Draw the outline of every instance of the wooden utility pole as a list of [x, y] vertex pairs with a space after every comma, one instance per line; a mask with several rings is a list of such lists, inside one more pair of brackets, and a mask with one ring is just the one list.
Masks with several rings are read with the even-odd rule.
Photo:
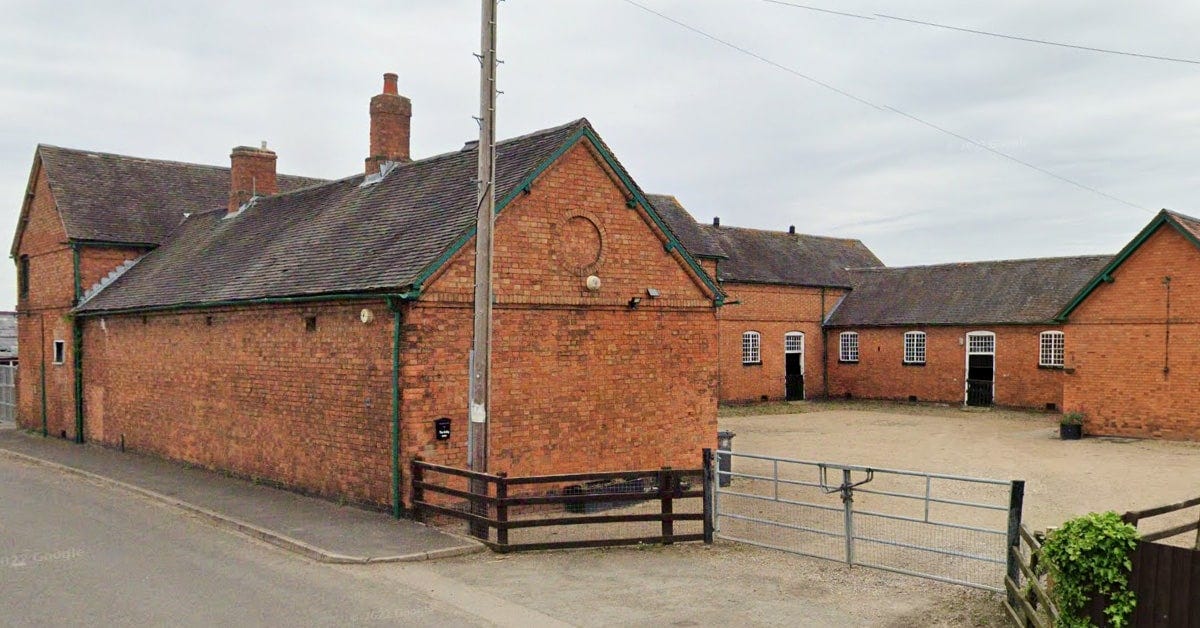
[[[497, 0], [482, 0], [480, 102], [478, 157], [478, 207], [476, 235], [473, 340], [470, 367], [470, 393], [468, 451], [470, 469], [485, 473], [488, 469], [488, 435], [493, 291], [491, 286], [495, 195], [495, 120], [497, 91], [496, 86], [496, 18]], [[484, 494], [489, 490], [486, 481], [471, 479], [471, 493]], [[487, 528], [472, 524], [472, 533], [477, 536], [487, 536]], [[481, 502], [475, 502], [475, 510], [487, 507]]]

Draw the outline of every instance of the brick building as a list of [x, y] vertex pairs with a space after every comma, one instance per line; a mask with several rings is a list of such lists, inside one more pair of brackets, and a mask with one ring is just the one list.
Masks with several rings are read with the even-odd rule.
[[1055, 410], [1063, 407], [1063, 342], [1075, 342], [1054, 318], [1067, 301], [1108, 262], [1109, 255], [949, 264], [898, 268], [850, 269], [852, 288], [826, 321], [825, 332], [830, 349], [828, 363], [831, 396], [1011, 406]]
[[[416, 161], [409, 156], [411, 102], [397, 93], [394, 75], [386, 75], [384, 92], [371, 100], [371, 140], [365, 171], [330, 183], [275, 174], [275, 154], [264, 148], [235, 148], [227, 169], [39, 147], [13, 252], [19, 262], [21, 331], [33, 377], [22, 377], [20, 424], [28, 429], [142, 451], [355, 502], [379, 505], [400, 503], [398, 472], [411, 457], [465, 465], [468, 358], [471, 339], [476, 145]], [[497, 202], [490, 470], [519, 474], [696, 464], [699, 449], [712, 443], [716, 427], [716, 310], [723, 293], [665, 225], [651, 203], [585, 119], [502, 142], [497, 147]], [[436, 438], [434, 420], [450, 419], [449, 439]]]
[[825, 370], [827, 349], [822, 327], [824, 320], [852, 285], [847, 268], [883, 265], [860, 240], [822, 237], [797, 233], [793, 226], [786, 232], [722, 226], [718, 218], [710, 225], [697, 223], [674, 196], [651, 196], [651, 200], [680, 239], [698, 257], [728, 297], [718, 314], [719, 399], [730, 403], [786, 399], [792, 400], [828, 396]]
[[1066, 350], [1064, 408], [1085, 411], [1085, 432], [1094, 434], [1200, 440], [1200, 409], [1195, 401], [1200, 395], [1200, 289], [1200, 219], [1163, 210], [1071, 299], [1058, 315], [1070, 335]]

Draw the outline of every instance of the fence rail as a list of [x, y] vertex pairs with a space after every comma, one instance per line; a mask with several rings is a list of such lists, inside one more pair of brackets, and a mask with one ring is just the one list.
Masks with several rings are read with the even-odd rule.
[[[473, 536], [495, 551], [506, 552], [552, 549], [587, 548], [640, 544], [668, 544], [693, 541], [712, 542], [711, 489], [711, 453], [705, 449], [703, 466], [698, 469], [663, 469], [510, 477], [504, 474], [490, 474], [414, 460], [411, 466], [412, 502], [414, 516], [421, 521], [437, 515], [469, 522]], [[598, 526], [608, 526], [595, 538], [514, 543], [510, 541], [510, 531], [563, 526]], [[658, 534], [633, 536], [615, 531], [612, 524], [659, 524]], [[595, 510], [652, 504], [656, 511], [612, 514], [587, 514]], [[676, 530], [675, 522], [701, 522], [701, 532], [681, 533]], [[479, 492], [453, 486], [453, 478], [483, 485], [485, 491]], [[701, 506], [697, 512], [676, 512], [676, 504], [697, 503]], [[522, 509], [536, 516], [519, 516], [517, 511]]]
[[1005, 602], [1005, 610], [1015, 625], [1024, 628], [1051, 628], [1057, 624], [1059, 619], [1059, 612], [1048, 593], [1047, 581], [1041, 565], [1042, 559], [1041, 552], [1043, 535], [1034, 532], [1024, 525], [1020, 525], [1018, 543], [1010, 548], [1010, 557], [1017, 569], [1015, 573], [1011, 571], [1005, 578], [1005, 588], [1008, 596]]

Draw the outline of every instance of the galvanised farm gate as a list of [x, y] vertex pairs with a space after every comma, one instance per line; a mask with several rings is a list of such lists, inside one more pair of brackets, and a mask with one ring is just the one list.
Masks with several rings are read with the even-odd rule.
[[715, 535], [719, 538], [1002, 593], [1005, 576], [1015, 565], [1009, 562], [1009, 547], [1015, 544], [1020, 524], [1024, 482], [1009, 481], [781, 458], [718, 450], [717, 485], [714, 492]]

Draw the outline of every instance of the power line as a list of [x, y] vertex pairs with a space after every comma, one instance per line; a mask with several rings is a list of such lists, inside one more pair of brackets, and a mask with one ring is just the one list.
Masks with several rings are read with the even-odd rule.
[[1136, 209], [1148, 209], [1026, 161], [976, 140], [933, 123], [894, 107], [878, 104], [763, 56], [753, 51], [723, 39], [662, 13], [645, 6], [634, 0], [621, 0], [626, 3], [694, 33], [819, 86], [874, 109], [896, 114], [934, 130], [970, 144], [998, 156], [1073, 186]]
[[1164, 56], [1071, 44], [1046, 40], [992, 32], [948, 25], [925, 21], [876, 13], [876, 17], [885, 19], [986, 36], [1086, 51], [1163, 61], [1175, 62], [1200, 65], [1200, 60]]
[[1042, 39], [955, 26], [929, 21], [877, 13], [869, 15], [832, 10], [815, 6], [779, 0], [761, 0], [767, 3], [838, 16], [874, 21], [876, 18], [991, 37], [1085, 51], [1154, 60], [1200, 65], [1200, 60], [1166, 56], [1066, 43]]

